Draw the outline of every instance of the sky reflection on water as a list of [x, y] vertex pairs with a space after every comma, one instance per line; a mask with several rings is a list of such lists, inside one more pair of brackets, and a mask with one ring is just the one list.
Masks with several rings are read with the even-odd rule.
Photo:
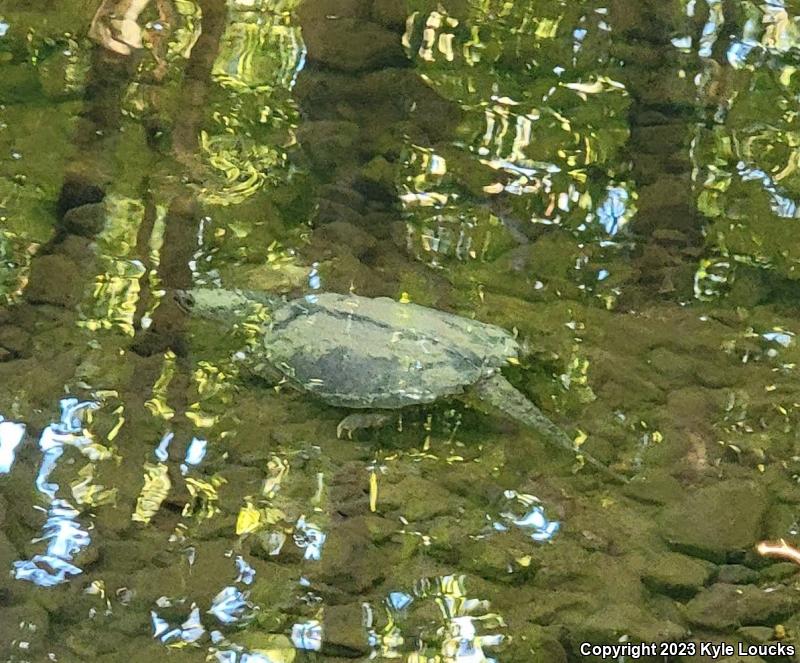
[[82, 513], [67, 500], [55, 497], [60, 489], [59, 485], [48, 481], [66, 447], [76, 448], [89, 458], [97, 461], [101, 455], [92, 449], [93, 440], [84, 434], [83, 421], [86, 412], [99, 408], [100, 404], [90, 401], [82, 402], [75, 398], [65, 398], [60, 401], [61, 414], [60, 420], [47, 426], [41, 434], [39, 445], [43, 455], [35, 484], [38, 490], [49, 504], [46, 508], [36, 505], [36, 509], [47, 514], [41, 537], [34, 539], [32, 543], [47, 542], [46, 552], [14, 563], [14, 574], [17, 579], [26, 580], [43, 587], [51, 587], [65, 582], [82, 571], [73, 561], [77, 555], [91, 544], [90, 526], [80, 524]]

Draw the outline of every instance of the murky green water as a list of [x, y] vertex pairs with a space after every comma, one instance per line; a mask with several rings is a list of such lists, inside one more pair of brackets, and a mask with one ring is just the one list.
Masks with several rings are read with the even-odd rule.
[[[758, 541], [800, 538], [799, 357], [800, 173], [800, 2], [735, 0], [153, 0], [137, 23], [120, 21], [138, 2], [0, 0], [0, 535], [0, 649], [3, 661], [215, 661], [221, 663], [395, 660], [411, 663], [552, 663], [588, 660], [580, 644], [689, 642], [646, 660], [702, 660], [700, 642], [800, 645], [800, 588], [794, 563], [757, 554]], [[231, 316], [226, 326], [188, 316], [174, 292], [200, 286], [250, 289], [312, 299], [324, 291], [389, 297], [497, 325], [513, 333], [524, 351], [503, 373], [575, 441], [577, 457], [525, 429], [457, 399], [394, 412], [387, 425], [337, 440], [337, 424], [348, 413], [265, 377], [253, 361], [265, 316]], [[581, 450], [632, 480], [620, 486], [581, 461]], [[763, 656], [725, 660], [795, 661], [763, 650]]]

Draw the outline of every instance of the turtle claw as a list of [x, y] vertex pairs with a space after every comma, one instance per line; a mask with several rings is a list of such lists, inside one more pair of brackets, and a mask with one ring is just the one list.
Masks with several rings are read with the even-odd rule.
[[387, 414], [381, 413], [353, 413], [341, 420], [337, 427], [337, 438], [341, 440], [345, 433], [348, 439], [352, 439], [355, 432], [359, 430], [373, 428], [378, 428], [382, 427], [388, 423], [391, 417]]

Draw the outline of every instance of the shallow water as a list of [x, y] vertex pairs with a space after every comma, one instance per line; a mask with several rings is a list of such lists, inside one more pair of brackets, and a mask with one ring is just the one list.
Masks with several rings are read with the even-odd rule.
[[[551, 662], [587, 660], [580, 643], [689, 642], [665, 660], [701, 660], [699, 643], [795, 643], [800, 637], [800, 596], [795, 564], [758, 555], [757, 542], [800, 537], [798, 331], [798, 207], [800, 2], [489, 0], [178, 0], [155, 2], [140, 17], [146, 49], [114, 56], [86, 38], [98, 3], [84, 0], [0, 0], [0, 544], [0, 651], [3, 661], [218, 661], [222, 663], [395, 660], [411, 663]], [[338, 440], [335, 429], [346, 412], [259, 376], [252, 363], [265, 313], [237, 316], [224, 325], [187, 316], [172, 293], [194, 286], [240, 288], [311, 297], [322, 291], [393, 297], [497, 325], [515, 333], [525, 353], [503, 373], [575, 441], [576, 458], [526, 430], [458, 399], [401, 411], [385, 427]], [[581, 461], [581, 449], [633, 480], [616, 485]]]

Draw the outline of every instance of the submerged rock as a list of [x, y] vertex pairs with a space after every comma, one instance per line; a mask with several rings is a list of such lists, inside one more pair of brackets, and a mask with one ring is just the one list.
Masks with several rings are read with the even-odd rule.
[[298, 136], [303, 152], [310, 161], [313, 167], [319, 170], [324, 171], [335, 169], [343, 160], [352, 159], [356, 149], [354, 145], [358, 138], [359, 129], [356, 123], [344, 121], [321, 120], [317, 121], [306, 121], [298, 128]]
[[731, 564], [729, 565], [723, 565], [719, 568], [716, 581], [720, 583], [735, 584], [753, 584], [758, 578], [758, 572], [743, 565], [737, 564]]
[[63, 183], [57, 204], [57, 210], [59, 218], [63, 218], [67, 211], [80, 206], [92, 203], [101, 203], [105, 197], [105, 191], [101, 187], [94, 183], [84, 176], [80, 175], [69, 175]]
[[24, 103], [32, 98], [36, 98], [42, 94], [41, 85], [36, 68], [27, 62], [18, 64], [10, 64], [3, 62], [3, 77], [0, 83], [0, 91], [4, 104]]
[[65, 230], [69, 232], [83, 237], [92, 238], [96, 236], [104, 227], [106, 219], [106, 209], [104, 203], [91, 203], [72, 208], [65, 213], [62, 223]]
[[343, 18], [332, 20], [311, 21], [303, 25], [304, 37], [308, 50], [308, 60], [334, 70], [351, 72], [377, 70], [385, 67], [402, 66], [408, 62], [401, 45], [399, 35], [374, 23], [354, 18]]
[[45, 255], [36, 258], [32, 263], [31, 268], [29, 285], [25, 291], [25, 299], [32, 304], [50, 304], [67, 308], [76, 305], [78, 298], [76, 284], [79, 280], [80, 276], [78, 268], [69, 260], [62, 256], [56, 255]]
[[764, 488], [756, 483], [730, 480], [702, 488], [689, 495], [682, 501], [666, 509], [661, 518], [662, 535], [675, 550], [718, 563], [728, 561], [738, 553], [742, 554], [753, 547], [761, 537], [763, 521], [768, 504]]
[[386, 575], [391, 564], [387, 559], [371, 552], [371, 538], [362, 517], [356, 517], [343, 522], [331, 533], [326, 542], [318, 569], [317, 579], [340, 590], [353, 594], [361, 593], [378, 584]]
[[667, 595], [677, 599], [684, 599], [695, 595], [709, 579], [713, 572], [713, 565], [686, 556], [678, 553], [668, 553], [658, 557], [649, 564], [647, 569], [642, 576], [643, 583], [654, 592]]
[[621, 636], [626, 635], [634, 642], [654, 642], [681, 641], [688, 634], [685, 628], [668, 620], [659, 618], [639, 604], [629, 603], [621, 603], [614, 605], [608, 605], [605, 609], [597, 611], [587, 618], [582, 618], [570, 629], [570, 639], [576, 651], [581, 642], [605, 643], [617, 642]]
[[337, 251], [349, 250], [355, 256], [361, 256], [366, 254], [375, 247], [376, 243], [374, 236], [352, 224], [341, 221], [335, 221], [321, 227], [314, 235], [315, 244], [321, 253], [327, 248], [331, 249], [330, 253], [335, 255]]
[[[0, 531], [0, 567], [7, 571], [11, 569], [13, 562], [19, 558], [18, 552], [7, 536]], [[0, 575], [0, 589], [11, 586], [11, 575], [7, 572]], [[0, 503], [0, 508], [4, 511], [0, 513], [0, 524], [2, 524], [5, 514], [3, 505]]]
[[792, 562], [777, 562], [770, 565], [763, 569], [759, 573], [759, 580], [764, 583], [771, 582], [779, 582], [795, 576], [800, 571], [800, 567], [796, 564]]
[[366, 196], [374, 200], [381, 200], [387, 203], [391, 203], [396, 195], [395, 181], [397, 176], [396, 167], [380, 156], [373, 159], [362, 168], [357, 186]]
[[398, 484], [387, 481], [382, 485], [379, 500], [379, 507], [381, 511], [390, 512], [397, 512], [413, 523], [425, 522], [437, 516], [453, 513], [459, 507], [459, 502], [456, 497], [436, 483], [419, 477], [406, 476]]
[[316, 2], [302, 3], [298, 11], [298, 15], [301, 24], [305, 25], [308, 21], [323, 21], [329, 17], [335, 17], [335, 19], [346, 18], [366, 18], [369, 13], [370, 0], [314, 0]]
[[5, 660], [47, 660], [45, 649], [48, 645], [49, 617], [44, 608], [32, 600], [26, 603], [0, 609], [0, 655]]
[[385, 27], [392, 29], [399, 30], [404, 29], [406, 20], [409, 14], [408, 7], [406, 0], [374, 0], [371, 11], [371, 15], [374, 21]]
[[663, 505], [674, 501], [675, 495], [679, 495], [684, 491], [679, 481], [666, 472], [655, 469], [647, 474], [647, 476], [635, 479], [622, 488], [622, 492], [627, 496], [641, 503]]
[[20, 327], [12, 325], [4, 325], [0, 327], [0, 347], [8, 351], [11, 357], [15, 358], [25, 356], [29, 350], [31, 337], [30, 334]]
[[755, 625], [772, 625], [800, 609], [800, 590], [784, 587], [764, 589], [751, 585], [733, 585], [718, 583], [702, 591], [686, 605], [686, 618], [694, 625], [719, 631], [729, 631], [742, 626]]
[[325, 643], [324, 650], [326, 654], [343, 656], [349, 658], [355, 658], [367, 655], [369, 651], [365, 630], [363, 626], [363, 617], [361, 604], [326, 606], [324, 612], [323, 631], [325, 635], [324, 641]]
[[750, 627], [743, 627], [737, 630], [737, 634], [740, 635], [745, 642], [753, 644], [763, 644], [775, 640], [775, 630], [772, 628], [764, 626], [752, 626]]
[[516, 636], [512, 640], [509, 648], [503, 652], [510, 657], [506, 660], [517, 660], [529, 663], [567, 663], [567, 654], [555, 634], [556, 629], [548, 628], [533, 624], [529, 624]]

